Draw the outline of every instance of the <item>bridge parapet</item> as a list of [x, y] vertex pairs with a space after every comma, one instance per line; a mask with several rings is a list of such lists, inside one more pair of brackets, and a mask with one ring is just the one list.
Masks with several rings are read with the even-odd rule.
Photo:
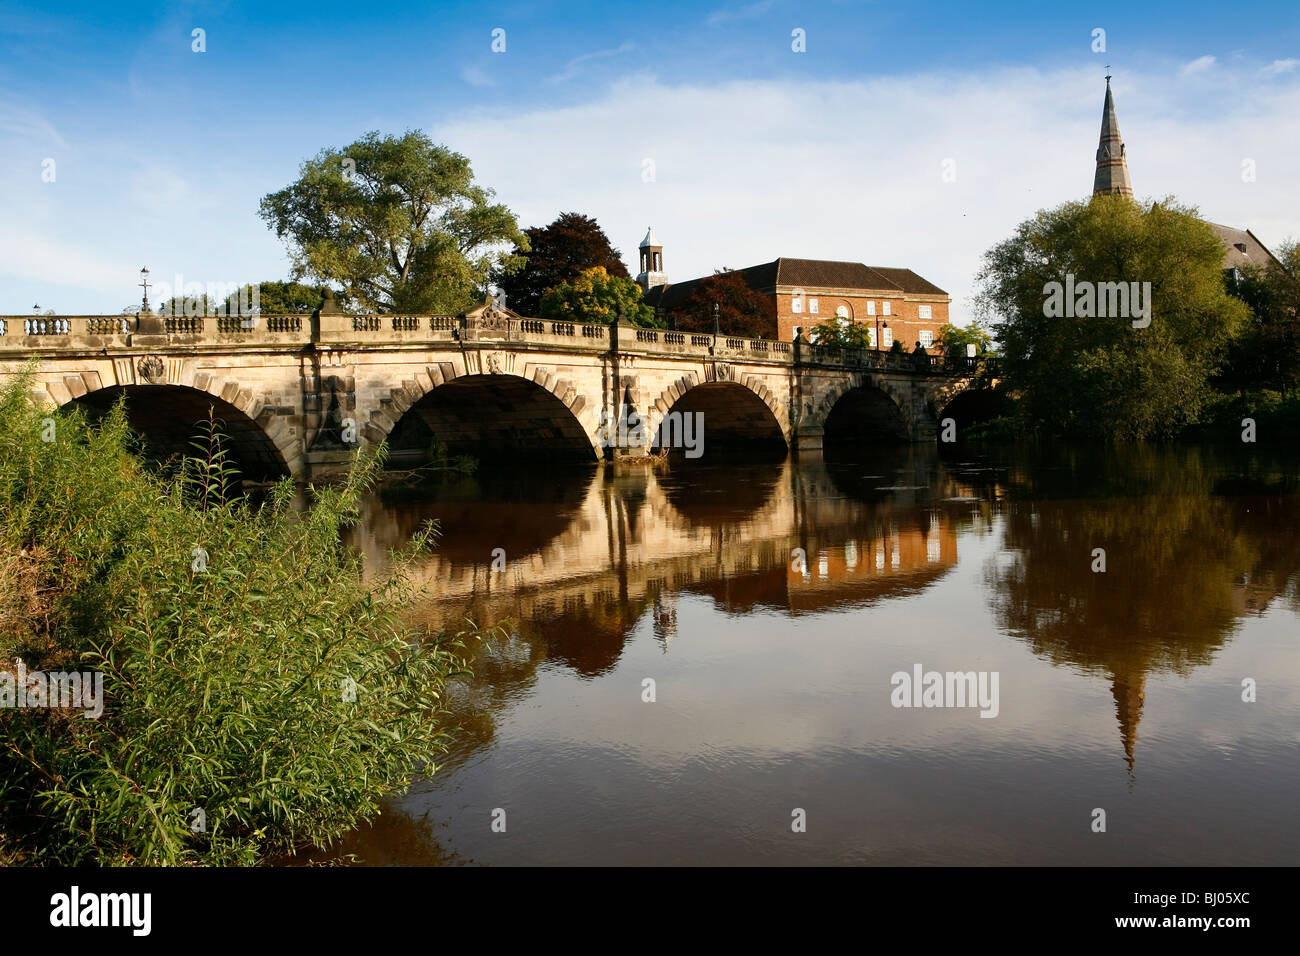
[[84, 316], [0, 316], [0, 354], [30, 353], [73, 354], [89, 351], [187, 350], [276, 349], [310, 346], [375, 348], [458, 344], [601, 353], [609, 351], [695, 360], [722, 360], [762, 365], [812, 365], [840, 369], [953, 376], [996, 375], [996, 359], [914, 355], [875, 350], [834, 347], [695, 332], [595, 324], [494, 313], [461, 316], [327, 313], [318, 315], [194, 316], [92, 315]]

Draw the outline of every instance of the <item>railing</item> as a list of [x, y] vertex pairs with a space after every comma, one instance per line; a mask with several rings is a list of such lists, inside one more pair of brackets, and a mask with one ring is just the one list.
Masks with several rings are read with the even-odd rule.
[[169, 334], [199, 334], [203, 332], [204, 325], [202, 317], [168, 316], [164, 318], [164, 330]]
[[25, 334], [31, 336], [58, 335], [65, 335], [69, 334], [70, 327], [67, 319], [54, 317], [37, 317], [24, 319], [24, 326]]
[[[93, 335], [126, 335], [130, 330], [130, 319], [126, 316], [95, 316], [86, 318], [86, 333]], [[3, 320], [0, 320], [0, 330], [3, 330]]]
[[[375, 347], [390, 341], [410, 344], [421, 342], [516, 342], [536, 347], [550, 345], [592, 351], [611, 347], [706, 359], [712, 355], [723, 361], [822, 364], [858, 369], [940, 375], [998, 377], [1001, 369], [995, 356], [923, 355], [872, 349], [858, 349], [680, 331], [619, 325], [617, 332], [608, 325], [505, 315], [462, 316], [358, 315], [327, 313], [312, 321], [305, 315], [240, 316], [161, 316], [157, 318], [167, 335], [182, 337], [177, 344], [219, 347], [256, 344], [261, 340], [276, 344], [319, 342], [326, 346], [359, 342]], [[7, 353], [44, 347], [64, 349], [81, 345], [98, 349], [126, 346], [113, 338], [129, 336], [138, 329], [137, 316], [35, 316], [0, 316], [0, 347]]]

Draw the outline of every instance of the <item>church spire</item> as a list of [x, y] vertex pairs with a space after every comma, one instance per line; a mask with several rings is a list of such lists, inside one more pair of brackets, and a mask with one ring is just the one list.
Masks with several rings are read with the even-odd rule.
[[1108, 74], [1099, 143], [1097, 151], [1093, 195], [1118, 194], [1132, 198], [1133, 191], [1127, 164], [1125, 147], [1120, 134], [1110, 83], [1111, 78]]

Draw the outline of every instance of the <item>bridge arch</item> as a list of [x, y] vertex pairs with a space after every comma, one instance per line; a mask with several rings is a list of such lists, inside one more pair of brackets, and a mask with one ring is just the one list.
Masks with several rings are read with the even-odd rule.
[[941, 424], [946, 418], [953, 418], [959, 437], [965, 428], [1006, 414], [1010, 408], [1010, 401], [1002, 390], [989, 387], [966, 387], [944, 393], [936, 403], [938, 408], [937, 419]]
[[124, 395], [129, 426], [144, 440], [146, 452], [153, 460], [164, 461], [173, 456], [194, 454], [191, 442], [198, 437], [210, 410], [224, 433], [226, 450], [244, 478], [255, 480], [272, 480], [286, 476], [297, 477], [301, 464], [300, 443], [281, 422], [264, 428], [263, 421], [271, 412], [237, 381], [197, 375], [192, 384], [140, 382], [106, 385], [91, 381], [89, 388], [83, 375], [70, 386], [64, 377], [63, 388], [46, 387], [52, 401], [57, 409], [84, 408], [93, 418], [106, 413]]
[[650, 408], [651, 449], [657, 451], [681, 434], [681, 424], [669, 424], [670, 414], [677, 413], [679, 423], [683, 421], [681, 416], [701, 414], [704, 434], [703, 453], [707, 457], [711, 450], [765, 457], [784, 457], [789, 447], [789, 427], [783, 422], [784, 412], [781, 402], [768, 386], [755, 376], [732, 374], [730, 370], [720, 371], [710, 368], [702, 380], [696, 371], [682, 377], [663, 391]]
[[565, 379], [539, 368], [529, 376], [498, 370], [460, 372], [445, 362], [392, 389], [382, 408], [373, 412], [364, 434], [371, 444], [389, 441], [389, 465], [403, 467], [419, 462], [436, 438], [448, 455], [470, 455], [486, 461], [520, 460], [521, 456], [547, 462], [588, 463], [599, 460], [601, 453], [594, 406]]
[[813, 420], [822, 427], [822, 447], [826, 452], [863, 445], [897, 444], [911, 440], [913, 430], [910, 424], [906, 399], [890, 381], [855, 374], [832, 387], [819, 405]]

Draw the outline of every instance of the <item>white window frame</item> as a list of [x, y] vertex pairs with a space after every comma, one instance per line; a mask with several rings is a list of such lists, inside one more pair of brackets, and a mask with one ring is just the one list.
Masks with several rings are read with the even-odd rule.
[[922, 320], [932, 320], [932, 306], [928, 304], [922, 304], [918, 306], [918, 318]]
[[791, 309], [794, 314], [802, 314], [803, 311], [802, 306], [803, 304], [801, 296], [796, 295], [792, 297], [791, 304]]
[[891, 308], [891, 302], [887, 300], [882, 302], [882, 316], [888, 316], [892, 315]]
[[882, 330], [882, 347], [887, 349], [892, 347], [893, 341], [893, 330], [885, 326]]
[[844, 305], [841, 305], [836, 308], [835, 314], [837, 318], [849, 319], [848, 307]]
[[874, 348], [876, 347], [876, 330], [874, 326], [869, 326], [867, 331], [868, 335], [868, 343], [869, 347]]
[[866, 302], [866, 315], [873, 318], [876, 314], [876, 306], [874, 300], [870, 300]]
[[922, 347], [928, 348], [933, 345], [933, 331], [928, 329], [919, 331], [919, 340]]
[[812, 314], [819, 314], [819, 306], [817, 297], [813, 297], [809, 299], [809, 312]]

